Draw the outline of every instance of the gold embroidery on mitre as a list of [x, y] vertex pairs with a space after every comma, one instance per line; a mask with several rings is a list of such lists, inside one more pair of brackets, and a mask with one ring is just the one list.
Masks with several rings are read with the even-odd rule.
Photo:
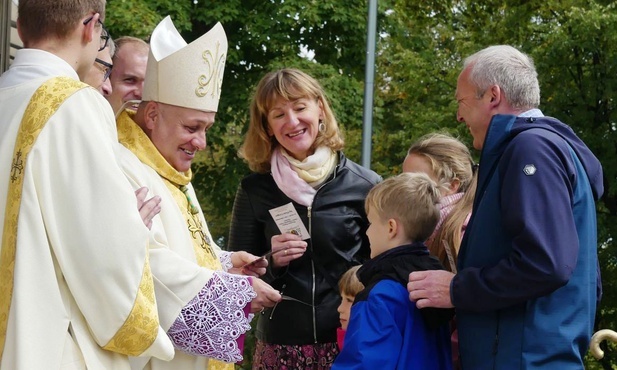
[[220, 42], [216, 42], [216, 47], [214, 55], [211, 50], [207, 50], [202, 53], [202, 59], [204, 60], [206, 68], [206, 72], [198, 77], [198, 86], [195, 91], [196, 95], [199, 97], [204, 97], [210, 92], [212, 99], [218, 100], [220, 96], [222, 88], [222, 83], [225, 65], [226, 55], [225, 53], [220, 54]]
[[44, 82], [33, 94], [22, 118], [16, 138], [9, 185], [8, 187], [0, 255], [0, 362], [1, 362], [6, 339], [8, 319], [13, 290], [15, 261], [17, 242], [18, 222], [22, 193], [24, 174], [24, 167], [30, 151], [34, 145], [41, 131], [49, 119], [65, 101], [70, 96], [88, 85], [67, 77], [56, 77]]
[[142, 277], [137, 293], [134, 305], [131, 311], [123, 325], [116, 333], [116, 334], [103, 348], [107, 350], [133, 356], [138, 356], [151, 346], [154, 342], [157, 336], [159, 323], [158, 318], [158, 313], [155, 302], [154, 287], [148, 256], [146, 255]]

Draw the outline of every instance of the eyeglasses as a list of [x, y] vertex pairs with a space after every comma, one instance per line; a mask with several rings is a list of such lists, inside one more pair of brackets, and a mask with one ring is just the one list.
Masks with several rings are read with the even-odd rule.
[[104, 73], [104, 75], [103, 82], [107, 80], [109, 77], [112, 71], [113, 65], [102, 60], [98, 58], [95, 58], [95, 62], [97, 65], [101, 65], [99, 67]]
[[[110, 37], [109, 33], [102, 22], [98, 18], [97, 22], [101, 25], [102, 29], [100, 39], [100, 47], [97, 51], [101, 51], [106, 48], [108, 41]], [[92, 16], [86, 19], [82, 24], [86, 25], [94, 18], [94, 14]]]

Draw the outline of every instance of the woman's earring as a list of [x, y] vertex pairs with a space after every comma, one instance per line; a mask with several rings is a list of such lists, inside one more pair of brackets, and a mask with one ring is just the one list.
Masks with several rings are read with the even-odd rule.
[[319, 132], [323, 134], [324, 132], [325, 134], [326, 128], [325, 123], [324, 125], [322, 118], [321, 120], [320, 118], [318, 128]]

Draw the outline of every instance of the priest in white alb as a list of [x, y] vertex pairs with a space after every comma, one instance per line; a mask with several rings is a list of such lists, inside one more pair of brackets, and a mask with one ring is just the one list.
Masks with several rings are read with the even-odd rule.
[[10, 69], [0, 79], [0, 370], [58, 369], [119, 370], [130, 369], [129, 356], [152, 356], [168, 361], [175, 355], [172, 343], [160, 326], [148, 251], [150, 234], [137, 211], [135, 195], [117, 160], [119, 146], [113, 113], [107, 101], [95, 90], [79, 81], [93, 64], [97, 51], [104, 49], [109, 37], [103, 25], [105, 13], [105, 0], [20, 0], [19, 5], [18, 31], [25, 47], [17, 52]]

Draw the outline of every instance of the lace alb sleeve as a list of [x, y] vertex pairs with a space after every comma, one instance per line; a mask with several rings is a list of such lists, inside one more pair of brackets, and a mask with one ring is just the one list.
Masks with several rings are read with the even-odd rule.
[[226, 362], [237, 362], [242, 360], [242, 350], [238, 340], [244, 333], [250, 329], [250, 316], [245, 309], [256, 295], [251, 285], [250, 278], [245, 276], [234, 275], [218, 270], [202, 289], [181, 311], [180, 315], [171, 326], [167, 333], [176, 348], [189, 354], [211, 358]]
[[225, 251], [219, 251], [218, 254], [222, 267], [224, 271], [229, 271], [232, 267], [233, 269], [233, 262], [232, 264], [231, 256], [233, 252]]

